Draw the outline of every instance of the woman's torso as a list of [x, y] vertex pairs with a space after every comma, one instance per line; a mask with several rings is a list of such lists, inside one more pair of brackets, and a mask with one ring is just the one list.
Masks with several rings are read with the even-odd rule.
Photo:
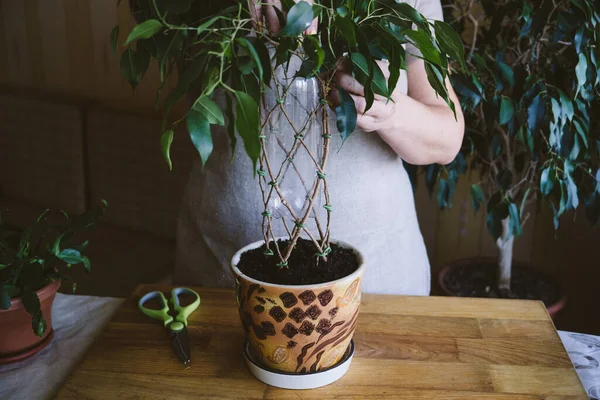
[[[430, 280], [429, 264], [416, 216], [412, 188], [401, 159], [375, 132], [366, 133], [357, 129], [338, 152], [342, 142], [339, 135], [333, 134], [331, 151], [326, 173], [333, 209], [331, 216], [332, 238], [352, 244], [363, 253], [367, 267], [363, 281], [363, 290], [367, 292], [424, 295], [429, 294]], [[177, 262], [174, 280], [206, 286], [221, 287], [233, 286], [233, 278], [229, 269], [229, 261], [235, 251], [247, 244], [262, 239], [261, 225], [263, 206], [257, 179], [254, 175], [252, 164], [239, 142], [234, 154], [234, 161], [230, 164], [229, 140], [224, 127], [213, 127], [214, 152], [202, 171], [200, 160], [196, 162], [187, 186], [178, 223], [177, 242]], [[399, 90], [406, 93], [406, 74], [403, 70], [398, 85]], [[280, 226], [276, 235], [285, 233]], [[334, 119], [330, 125], [335, 127]]]

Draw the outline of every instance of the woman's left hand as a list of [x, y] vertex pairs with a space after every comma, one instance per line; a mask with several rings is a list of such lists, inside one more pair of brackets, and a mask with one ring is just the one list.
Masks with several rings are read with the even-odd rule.
[[[396, 112], [396, 104], [397, 90], [393, 93], [390, 100], [385, 97], [375, 94], [375, 99], [371, 108], [365, 114], [366, 102], [364, 88], [352, 75], [351, 71], [346, 64], [338, 69], [334, 78], [335, 85], [341, 88], [351, 95], [354, 101], [358, 115], [357, 122], [357, 127], [366, 132], [379, 131], [385, 130], [391, 127], [391, 123]], [[386, 82], [389, 77], [388, 64], [382, 61], [376, 61], [384, 75]], [[337, 90], [334, 88], [330, 94], [330, 101], [334, 104], [339, 104], [340, 100]]]
[[[347, 62], [341, 66], [334, 77], [335, 84], [350, 94], [354, 101], [358, 116], [357, 127], [366, 132], [376, 132], [400, 157], [411, 164], [424, 165], [433, 163], [448, 164], [453, 160], [460, 149], [464, 132], [464, 120], [458, 99], [448, 79], [445, 82], [450, 100], [454, 103], [456, 114], [452, 111], [441, 97], [434, 91], [428, 80], [423, 60], [411, 58], [406, 71], [408, 94], [404, 94], [397, 85], [389, 100], [383, 96], [375, 95], [372, 107], [365, 113], [366, 103], [364, 88], [352, 75], [350, 67]], [[334, 88], [329, 95], [329, 100], [334, 106], [340, 103], [338, 91]], [[389, 75], [388, 65], [381, 61], [377, 62], [387, 82]]]

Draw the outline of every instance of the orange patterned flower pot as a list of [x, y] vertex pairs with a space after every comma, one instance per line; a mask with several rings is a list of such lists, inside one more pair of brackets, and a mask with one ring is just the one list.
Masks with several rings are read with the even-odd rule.
[[361, 281], [364, 270], [363, 257], [357, 250], [343, 242], [335, 242], [341, 246], [353, 250], [358, 258], [359, 268], [351, 274], [338, 280], [318, 284], [293, 286], [268, 283], [256, 280], [242, 273], [236, 266], [243, 252], [262, 246], [264, 242], [260, 241], [244, 247], [235, 254], [232, 260], [232, 268], [236, 279], [237, 299], [240, 316], [253, 359], [269, 369], [291, 373], [300, 373], [320, 371], [333, 366], [342, 358], [352, 338], [358, 318], [361, 296]]

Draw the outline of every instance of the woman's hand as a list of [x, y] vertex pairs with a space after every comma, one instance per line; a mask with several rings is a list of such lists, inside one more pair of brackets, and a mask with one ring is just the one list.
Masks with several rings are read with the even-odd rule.
[[[266, 23], [266, 28], [272, 33], [277, 33], [282, 29], [274, 7], [282, 11], [281, 0], [248, 0], [248, 4], [253, 20], [253, 25], [256, 30], [261, 30]], [[314, 34], [317, 32], [318, 22], [316, 18], [305, 32], [307, 34]], [[310, 3], [312, 3], [312, 0], [304, 0]], [[297, 2], [300, 0], [294, 0]]]
[[[375, 94], [375, 100], [371, 108], [365, 114], [366, 102], [363, 85], [361, 84], [353, 77], [349, 67], [349, 63], [343, 63], [338, 69], [334, 77], [334, 82], [336, 86], [342, 88], [353, 98], [358, 115], [357, 123], [357, 127], [366, 132], [379, 131], [388, 129], [391, 125], [396, 112], [396, 101], [398, 97], [398, 90], [394, 91], [390, 100], [385, 97]], [[377, 61], [377, 63], [383, 73], [386, 80], [390, 77], [387, 64], [382, 61]], [[329, 100], [336, 105], [340, 103], [338, 92], [334, 89], [330, 94]]]
[[[407, 78], [408, 82], [408, 95], [402, 93], [397, 86], [390, 99], [377, 95], [371, 108], [365, 113], [366, 103], [364, 88], [352, 75], [346, 63], [337, 71], [334, 78], [337, 86], [342, 88], [353, 97], [358, 114], [357, 127], [366, 132], [376, 131], [400, 157], [411, 164], [424, 165], [434, 163], [447, 164], [453, 161], [461, 146], [464, 132], [464, 121], [459, 102], [449, 82], [445, 82], [456, 109], [456, 118], [444, 100], [438, 97], [428, 81], [423, 62], [419, 59], [413, 59], [408, 64]], [[336, 106], [340, 102], [337, 90], [333, 89], [330, 94], [329, 100]], [[388, 64], [377, 61], [387, 81], [389, 75]]]

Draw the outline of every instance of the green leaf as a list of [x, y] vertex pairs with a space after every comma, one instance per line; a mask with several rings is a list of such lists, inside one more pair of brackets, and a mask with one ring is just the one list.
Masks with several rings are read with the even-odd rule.
[[378, 33], [377, 40], [379, 44], [384, 50], [386, 53], [389, 64], [388, 67], [389, 76], [387, 84], [388, 86], [388, 92], [387, 96], [389, 100], [397, 85], [400, 75], [401, 69], [406, 69], [405, 60], [405, 50], [397, 39], [387, 31], [384, 29], [378, 29]]
[[338, 15], [335, 19], [335, 25], [346, 41], [350, 47], [357, 47], [358, 45], [355, 30], [355, 23], [351, 19]]
[[81, 260], [84, 265], [85, 270], [89, 273], [90, 271], [91, 273], [91, 263], [89, 259], [89, 258], [84, 256], [84, 257], [81, 258]]
[[443, 75], [440, 71], [440, 67], [425, 62], [425, 68], [428, 81], [431, 86], [434, 90], [438, 96], [442, 97], [453, 112], [456, 119], [456, 113], [454, 104], [450, 98]]
[[299, 70], [296, 75], [305, 78], [312, 76], [317, 75], [325, 59], [325, 52], [321, 46], [319, 41], [316, 35], [304, 36], [304, 48], [307, 58], [305, 58]]
[[263, 73], [263, 81], [267, 86], [271, 84], [270, 83], [272, 78], [272, 67], [270, 55], [268, 50], [265, 45], [260, 39], [256, 38], [248, 38], [253, 45], [259, 58], [259, 62], [262, 66]]
[[258, 73], [259, 80], [263, 80], [263, 68], [261, 60], [254, 46], [248, 39], [244, 38], [238, 38], [237, 40], [240, 45], [248, 50], [248, 52], [252, 58], [257, 69]]
[[513, 88], [515, 84], [515, 80], [514, 73], [511, 67], [506, 64], [502, 62], [498, 61], [496, 64], [497, 67], [502, 81], [508, 84], [509, 88]]
[[209, 121], [204, 114], [193, 109], [188, 112], [186, 119], [186, 125], [192, 142], [200, 155], [203, 167], [205, 165], [213, 150], [213, 143], [211, 134]]
[[336, 11], [339, 16], [346, 17], [349, 13], [349, 8], [344, 5], [343, 5], [336, 8]]
[[136, 70], [135, 51], [131, 47], [122, 53], [120, 61], [120, 69], [121, 73], [134, 90], [140, 80], [139, 75]]
[[427, 24], [424, 18], [417, 10], [406, 3], [393, 0], [377, 0], [377, 3], [385, 8], [392, 9], [396, 16], [397, 16], [404, 20], [412, 22], [418, 26], [423, 29], [427, 29]]
[[299, 1], [288, 12], [286, 24], [281, 33], [283, 36], [297, 36], [303, 33], [311, 24], [315, 17], [312, 5], [305, 1]]
[[340, 99], [340, 104], [335, 109], [338, 130], [341, 135], [342, 143], [344, 143], [356, 128], [357, 116], [357, 112], [353, 98], [344, 90], [338, 86], [338, 91]]
[[581, 52], [582, 45], [584, 33], [585, 31], [585, 27], [581, 26], [576, 32], [574, 36], [575, 49], [578, 54]]
[[213, 101], [207, 96], [201, 96], [195, 103], [193, 109], [203, 115], [207, 121], [211, 124], [219, 125], [224, 126], [224, 118], [222, 112], [217, 104]]
[[514, 101], [510, 98], [502, 95], [500, 110], [499, 119], [499, 124], [502, 125], [509, 123], [512, 119], [515, 111], [514, 105]]
[[11, 297], [9, 294], [8, 287], [10, 286], [6, 285], [0, 285], [0, 309], [6, 310], [10, 308], [11, 304]]
[[534, 97], [530, 105], [527, 110], [528, 117], [528, 121], [529, 129], [534, 133], [543, 121], [545, 116], [545, 101], [543, 96], [541, 93]]
[[463, 69], [467, 69], [464, 57], [464, 47], [463, 42], [460, 37], [450, 25], [441, 21], [434, 21], [434, 28], [436, 35], [436, 40], [438, 43], [441, 50], [448, 54], [453, 59], [459, 62]]
[[572, 102], [562, 90], [558, 89], [562, 108], [562, 114], [566, 119], [570, 121], [573, 119], [574, 113], [573, 103]]
[[163, 157], [169, 166], [169, 170], [172, 170], [172, 163], [170, 155], [170, 151], [171, 147], [174, 137], [174, 130], [166, 130], [162, 135], [160, 140], [162, 153]]
[[57, 256], [58, 258], [66, 263], [71, 265], [76, 264], [78, 264], [82, 262], [82, 257], [81, 253], [77, 250], [73, 249], [63, 249]]
[[587, 59], [584, 53], [579, 53], [579, 59], [578, 63], [575, 68], [575, 71], [578, 83], [577, 91], [575, 97], [579, 93], [580, 89], [585, 86], [587, 79]]
[[438, 207], [443, 210], [450, 206], [450, 185], [448, 181], [444, 179], [440, 179], [438, 187], [437, 198]]
[[237, 139], [235, 135], [235, 118], [233, 108], [233, 103], [231, 97], [228, 95], [226, 95], [226, 114], [228, 119], [227, 124], [227, 130], [230, 141], [231, 153], [230, 161], [233, 162], [234, 158], [236, 145], [237, 143]]
[[26, 310], [29, 314], [34, 315], [40, 311], [40, 302], [38, 297], [35, 291], [30, 288], [26, 287], [22, 294], [22, 298], [23, 304]]
[[471, 186], [470, 193], [471, 191], [472, 202], [475, 213], [477, 213], [478, 209], [480, 208], [481, 204], [485, 204], [485, 197], [482, 189], [480, 185], [478, 184], [474, 184]]
[[172, 54], [178, 54], [180, 51], [183, 43], [184, 37], [183, 31], [179, 30], [175, 32], [169, 32], [169, 34], [165, 36], [161, 35], [160, 38], [162, 39], [158, 42], [157, 49], [157, 54], [156, 59], [158, 64], [161, 81], [161, 83], [164, 79], [164, 71], [170, 58]]
[[523, 233], [522, 228], [520, 220], [520, 214], [517, 205], [514, 203], [510, 203], [508, 209], [509, 209], [510, 221], [511, 228], [513, 228], [509, 230], [516, 236], [519, 236]]
[[[363, 54], [355, 52], [351, 54], [351, 58], [354, 66], [355, 66], [354, 70], [356, 78], [361, 84], [366, 85], [369, 75], [369, 62]], [[387, 87], [385, 78], [377, 63], [373, 63], [372, 88], [373, 92], [376, 94], [387, 97], [388, 95]]]
[[204, 56], [199, 56], [192, 61], [189, 67], [182, 71], [179, 76], [178, 85], [169, 94], [165, 100], [163, 106], [163, 130], [164, 128], [171, 108], [176, 104], [184, 97], [190, 86], [197, 79], [204, 68], [209, 58]]
[[554, 180], [555, 178], [553, 174], [553, 170], [550, 168], [546, 168], [542, 170], [540, 177], [540, 191], [544, 196], [548, 196], [551, 192], [554, 187]]
[[32, 328], [37, 337], [41, 337], [45, 331], [46, 329], [46, 322], [43, 317], [43, 316], [40, 310], [39, 312], [33, 315], [32, 316]]
[[111, 30], [110, 40], [112, 51], [116, 54], [117, 47], [120, 27], [121, 26], [117, 25]]
[[421, 52], [424, 59], [436, 65], [441, 66], [443, 65], [442, 60], [440, 56], [440, 52], [437, 50], [432, 42], [432, 38], [426, 32], [419, 30], [420, 31], [411, 30], [406, 32], [406, 35]]
[[[239, 72], [240, 72], [244, 75], [248, 75], [252, 73], [256, 65], [252, 57], [248, 56], [239, 56], [236, 60], [236, 66]], [[216, 68], [215, 71], [217, 71]]]
[[161, 30], [163, 26], [162, 23], [157, 20], [153, 19], [149, 19], [138, 25], [136, 25], [127, 38], [124, 44], [126, 46], [135, 40], [140, 39], [148, 39]]
[[227, 18], [221, 15], [217, 15], [208, 19], [208, 20], [199, 25], [196, 29], [197, 34], [201, 33], [210, 27], [217, 21], [221, 19], [225, 19]]
[[259, 137], [260, 131], [260, 126], [258, 105], [254, 99], [246, 93], [235, 90], [237, 116], [235, 121], [237, 130], [243, 140], [246, 152], [252, 161], [253, 163], [253, 170], [256, 171], [256, 163], [260, 155], [261, 146]]

